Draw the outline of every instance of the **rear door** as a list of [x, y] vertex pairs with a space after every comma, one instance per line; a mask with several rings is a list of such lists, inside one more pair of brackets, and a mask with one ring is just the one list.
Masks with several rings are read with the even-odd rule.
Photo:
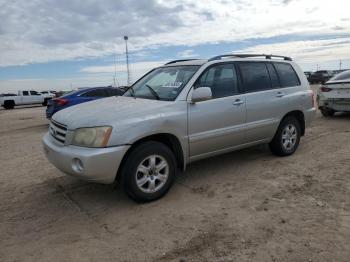
[[198, 157], [217, 152], [237, 146], [244, 142], [244, 134], [245, 114], [246, 112], [244, 95], [240, 94], [238, 86], [238, 79], [234, 63], [222, 63], [211, 66], [199, 77], [194, 85], [194, 88], [203, 87], [211, 87], [213, 99], [192, 104], [188, 103], [188, 126], [190, 153], [191, 157]]
[[247, 110], [246, 121], [246, 138], [248, 143], [263, 142], [271, 140], [288, 105], [288, 97], [285, 92], [281, 87], [279, 81], [275, 68], [271, 63], [263, 62], [244, 61], [238, 63], [243, 89], [246, 95], [246, 106]]

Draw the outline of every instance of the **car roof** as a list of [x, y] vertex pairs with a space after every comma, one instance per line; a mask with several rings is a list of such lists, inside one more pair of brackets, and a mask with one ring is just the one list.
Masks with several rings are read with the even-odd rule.
[[213, 57], [209, 59], [183, 59], [171, 61], [162, 66], [163, 67], [179, 66], [190, 65], [203, 65], [209, 62], [213, 62], [234, 61], [260, 61], [264, 62], [268, 61], [279, 62], [290, 62], [293, 60], [289, 57], [276, 55], [256, 54], [227, 54], [225, 55], [221, 55]]
[[176, 66], [193, 65], [202, 65], [208, 62], [208, 60], [202, 59], [192, 59], [190, 60], [178, 60], [172, 61], [164, 65], [165, 66]]

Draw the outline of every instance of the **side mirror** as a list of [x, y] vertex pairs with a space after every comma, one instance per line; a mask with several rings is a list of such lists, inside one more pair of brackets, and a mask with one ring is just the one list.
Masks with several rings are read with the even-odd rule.
[[191, 98], [192, 103], [194, 103], [208, 100], [212, 99], [212, 92], [210, 87], [199, 87], [195, 89], [194, 89], [192, 93], [192, 100]]

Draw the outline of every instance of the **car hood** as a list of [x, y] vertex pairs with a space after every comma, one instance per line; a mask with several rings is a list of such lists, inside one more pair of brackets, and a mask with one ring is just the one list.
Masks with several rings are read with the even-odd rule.
[[119, 125], [122, 121], [131, 121], [136, 118], [140, 118], [144, 119], [145, 117], [150, 118], [157, 117], [161, 114], [163, 109], [170, 103], [174, 103], [174, 102], [154, 100], [119, 96], [115, 96], [85, 103], [73, 106], [60, 111], [53, 115], [52, 119], [60, 123], [67, 125], [68, 129], [73, 130], [77, 128], [84, 127], [102, 126], [104, 125], [115, 126], [115, 124]]

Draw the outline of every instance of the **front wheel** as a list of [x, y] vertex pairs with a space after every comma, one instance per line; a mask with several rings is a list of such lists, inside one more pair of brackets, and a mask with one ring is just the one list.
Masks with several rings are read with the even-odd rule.
[[139, 145], [129, 154], [123, 167], [121, 172], [123, 188], [129, 197], [138, 202], [149, 202], [160, 198], [167, 193], [175, 177], [177, 169], [176, 166], [176, 160], [171, 150], [165, 145], [161, 143], [153, 141], [149, 141]]
[[289, 116], [282, 120], [282, 121], [272, 141], [270, 142], [269, 147], [273, 154], [280, 156], [289, 156], [295, 152], [300, 142], [301, 130], [299, 121], [293, 116]]

